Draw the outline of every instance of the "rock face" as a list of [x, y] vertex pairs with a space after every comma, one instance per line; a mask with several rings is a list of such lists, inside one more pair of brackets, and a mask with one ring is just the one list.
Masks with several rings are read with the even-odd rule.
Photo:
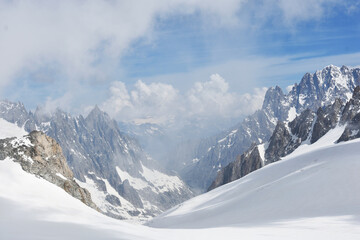
[[[360, 84], [360, 68], [338, 67], [331, 65], [318, 72], [317, 70], [314, 74], [306, 73], [299, 84], [294, 84], [293, 88], [288, 94], [284, 94], [280, 87], [269, 88], [265, 96], [262, 108], [226, 132], [215, 137], [216, 141], [210, 141], [208, 146], [203, 145], [200, 151], [195, 151], [191, 159], [197, 159], [197, 161], [187, 165], [182, 169], [180, 173], [184, 180], [192, 187], [200, 191], [205, 191], [211, 184], [220, 169], [236, 159], [238, 155], [244, 153], [254, 142], [258, 144], [267, 142], [270, 138], [277, 125], [278, 121], [285, 122], [293, 121], [294, 117], [307, 109], [311, 111], [316, 111], [319, 107], [328, 105], [334, 103], [337, 97], [342, 102], [346, 102], [351, 98], [353, 90]], [[332, 120], [333, 116], [329, 116], [324, 112], [318, 123], [319, 129], [319, 136], [314, 136], [313, 142], [324, 133], [320, 130], [322, 125], [327, 128], [332, 126]], [[301, 138], [302, 140], [306, 134], [303, 132]], [[303, 127], [308, 130], [308, 125]]]
[[227, 183], [231, 182], [244, 176], [262, 167], [263, 165], [263, 161], [261, 157], [257, 146], [254, 144], [248, 151], [240, 156], [233, 162], [228, 165], [219, 172], [215, 180], [207, 190], [209, 191], [217, 187]]
[[352, 99], [346, 104], [344, 109], [340, 120], [341, 124], [345, 124], [348, 123], [344, 131], [344, 132], [338, 141], [339, 142], [351, 140], [360, 137], [360, 87], [356, 87], [353, 94]]
[[[337, 142], [348, 141], [356, 138], [360, 138], [360, 87], [355, 87], [352, 98], [344, 105], [340, 99], [335, 99], [333, 104], [319, 108], [315, 113], [308, 109], [304, 111], [291, 122], [283, 122], [279, 121], [272, 135], [267, 143], [250, 147], [248, 151], [239, 158], [243, 159], [247, 156], [248, 165], [255, 166], [244, 173], [241, 168], [235, 166], [239, 164], [239, 159], [231, 163], [219, 172], [215, 180], [212, 184], [209, 190], [240, 178], [247, 174], [260, 168], [265, 165], [281, 160], [281, 158], [291, 153], [304, 142], [311, 144], [317, 141], [332, 129], [338, 126], [345, 126], [345, 129]], [[252, 152], [261, 146], [265, 147], [265, 153], [263, 158], [249, 157]]]
[[[0, 117], [8, 121], [15, 123], [24, 128], [29, 132], [33, 130], [40, 130], [56, 140], [62, 148], [65, 157], [70, 168], [81, 187], [88, 189], [93, 197], [94, 201], [101, 211], [112, 217], [123, 219], [147, 219], [193, 196], [188, 187], [173, 173], [166, 172], [153, 160], [143, 150], [135, 139], [124, 134], [120, 131], [117, 123], [97, 107], [92, 110], [86, 118], [80, 115], [75, 117], [58, 109], [50, 115], [42, 113], [41, 109], [37, 109], [35, 113], [27, 112], [22, 104], [18, 104], [4, 101], [0, 105]], [[21, 113], [21, 121], [17, 121], [17, 113]]]
[[328, 106], [324, 108], [319, 108], [317, 112], [317, 118], [314, 127], [311, 139], [311, 143], [315, 142], [328, 132], [331, 129], [335, 127], [339, 120], [339, 116], [341, 113], [343, 107], [343, 103], [340, 99], [336, 99], [334, 103], [334, 104]]
[[47, 136], [43, 133], [38, 131], [33, 131], [28, 135], [21, 138], [0, 139], [0, 160], [3, 160], [8, 157], [19, 163], [25, 171], [40, 177], [60, 187], [72, 196], [80, 200], [88, 206], [98, 210], [97, 206], [92, 201], [90, 193], [85, 189], [79, 186], [75, 181], [73, 173], [68, 166], [65, 158], [62, 153], [62, 149], [53, 138]]

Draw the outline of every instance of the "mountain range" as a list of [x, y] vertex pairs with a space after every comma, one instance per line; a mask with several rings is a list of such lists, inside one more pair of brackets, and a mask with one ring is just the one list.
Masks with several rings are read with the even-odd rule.
[[344, 104], [340, 99], [335, 99], [334, 103], [327, 106], [320, 107], [315, 113], [309, 109], [300, 113], [293, 121], [287, 122], [278, 121], [278, 122], [272, 135], [268, 141], [259, 145], [253, 145], [244, 153], [220, 171], [219, 171], [215, 180], [207, 190], [211, 190], [217, 187], [240, 178], [264, 166], [278, 161], [295, 151], [297, 148], [316, 143], [319, 140], [330, 131], [334, 131], [335, 127], [341, 133], [335, 141], [337, 143], [352, 140], [360, 137], [359, 131], [360, 127], [360, 86], [357, 86], [354, 90], [352, 98]]
[[[200, 142], [197, 146], [193, 146], [193, 150], [190, 157], [183, 162], [183, 166], [178, 173], [188, 185], [199, 192], [203, 192], [208, 189], [221, 169], [238, 158], [254, 144], [261, 144], [267, 142], [270, 138], [277, 125], [278, 121], [285, 122], [289, 122], [295, 119], [297, 115], [306, 110], [315, 111], [320, 107], [332, 104], [337, 98], [344, 103], [349, 101], [355, 88], [360, 82], [360, 68], [350, 68], [345, 66], [339, 67], [330, 65], [312, 74], [306, 73], [301, 80], [299, 84], [294, 84], [291, 89], [286, 95], [279, 86], [269, 88], [266, 93], [263, 103], [262, 108], [246, 118], [241, 122], [225, 132]], [[259, 166], [253, 166], [253, 170]]]
[[44, 114], [39, 108], [33, 113], [27, 111], [22, 103], [14, 103], [7, 101], [0, 101], [0, 118], [15, 124], [28, 132], [38, 130], [55, 139], [59, 144], [70, 168], [78, 184], [90, 192], [94, 202], [103, 213], [116, 218], [141, 220], [151, 217], [191, 197], [193, 192], [175, 174], [165, 170], [143, 151], [138, 142], [133, 138], [121, 132], [116, 121], [112, 120], [106, 113], [101, 111], [97, 106], [85, 118], [81, 115], [74, 117], [58, 108], [53, 114]]

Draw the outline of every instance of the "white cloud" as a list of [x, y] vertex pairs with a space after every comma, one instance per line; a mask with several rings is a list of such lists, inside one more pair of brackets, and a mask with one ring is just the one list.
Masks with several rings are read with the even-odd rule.
[[264, 1], [249, 2], [244, 0], [205, 1], [201, 0], [175, 0], [163, 1], [159, 0], [117, 1], [101, 1], [91, 0], [75, 1], [69, 0], [57, 1], [53, 0], [15, 1], [2, 0], [0, 4], [0, 63], [2, 67], [0, 74], [0, 86], [4, 86], [21, 71], [32, 70], [51, 64], [57, 64], [59, 70], [65, 73], [67, 78], [78, 80], [91, 79], [101, 80], [108, 79], [113, 71], [118, 68], [117, 64], [118, 60], [129, 48], [133, 41], [143, 37], [151, 37], [156, 19], [164, 19], [175, 14], [191, 14], [198, 13], [204, 17], [204, 26], [232, 26], [240, 23], [250, 25], [256, 24], [249, 19], [239, 18], [239, 14], [249, 9], [249, 5], [265, 6], [264, 14], [270, 14], [269, 8], [275, 6], [282, 11], [285, 21], [304, 20], [315, 17], [321, 17], [329, 1], [319, 0], [295, 0], [289, 1], [275, 0], [268, 4]]
[[228, 92], [229, 87], [227, 82], [218, 74], [214, 74], [210, 76], [210, 81], [204, 82], [196, 82], [191, 90], [190, 89], [187, 95], [188, 105], [190, 112], [195, 115], [212, 116], [214, 115], [221, 116], [232, 114], [230, 112], [235, 110], [234, 106], [237, 97], [235, 93]]
[[21, 71], [35, 70], [50, 63], [58, 65], [60, 70], [69, 78], [77, 80], [91, 79], [102, 80], [109, 78], [107, 71], [113, 71], [119, 66], [115, 64], [129, 47], [133, 41], [141, 37], [151, 36], [156, 16], [161, 16], [165, 18], [170, 14], [190, 14], [197, 11], [217, 19], [223, 19], [227, 23], [233, 20], [239, 0], [228, 0], [217, 2], [175, 0], [167, 1], [154, 0], [150, 1], [98, 1], [94, 0], [74, 1], [69, 0], [57, 1], [44, 1], [40, 0], [28, 1], [5, 1], [0, 1], [0, 63], [2, 67], [0, 74], [0, 85], [4, 86]]
[[252, 113], [261, 107], [266, 88], [256, 89], [251, 94], [247, 93], [242, 95], [229, 91], [229, 85], [219, 74], [212, 74], [209, 81], [201, 82], [197, 82], [188, 90], [184, 93], [181, 93], [171, 85], [160, 83], [153, 83], [149, 84], [139, 81], [134, 85], [134, 89], [130, 91], [127, 90], [124, 83], [120, 82], [114, 82], [110, 89], [110, 97], [103, 103], [101, 107], [117, 120], [129, 122], [146, 122], [166, 124], [176, 123], [176, 127], [180, 127], [185, 124], [190, 123], [202, 122], [202, 126], [207, 127], [212, 124], [231, 119], [239, 121], [241, 117]]
[[154, 83], [146, 84], [140, 80], [136, 82], [132, 91], [128, 91], [124, 83], [122, 82], [114, 82], [110, 88], [110, 97], [102, 104], [102, 108], [115, 118], [122, 121], [135, 121], [139, 119], [148, 119], [152, 121], [169, 121], [173, 116], [172, 114], [177, 111], [176, 106], [179, 105], [178, 92], [173, 86], [161, 83]]

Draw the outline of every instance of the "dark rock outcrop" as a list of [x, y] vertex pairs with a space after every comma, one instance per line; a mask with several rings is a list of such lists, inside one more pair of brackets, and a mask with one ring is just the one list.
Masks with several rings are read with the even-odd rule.
[[358, 138], [360, 137], [360, 87], [356, 87], [353, 94], [352, 99], [346, 104], [342, 113], [341, 120], [339, 121], [343, 124], [344, 124], [348, 123], [342, 135], [339, 139], [338, 142], [347, 141]]
[[331, 129], [335, 127], [339, 121], [340, 115], [343, 108], [343, 104], [341, 100], [340, 99], [336, 99], [334, 103], [331, 105], [324, 107], [325, 108], [320, 107], [317, 112], [316, 115], [317, 116], [316, 121], [314, 125], [313, 131], [311, 139], [311, 143], [315, 142], [323, 136]]
[[301, 142], [306, 141], [312, 129], [312, 125], [315, 117], [315, 113], [314, 113], [309, 109], [307, 109], [304, 111], [292, 121], [288, 123], [289, 128], [291, 129], [291, 133], [298, 138], [300, 138]]
[[254, 144], [247, 152], [238, 157], [235, 161], [231, 163], [221, 170], [219, 172], [215, 180], [208, 189], [209, 191], [217, 187], [233, 181], [242, 177], [262, 167], [263, 165], [263, 160], [262, 160], [257, 146]]
[[269, 141], [269, 145], [265, 153], [265, 158], [267, 163], [271, 163], [277, 161], [288, 152], [288, 147], [292, 140], [292, 137], [288, 130], [283, 122], [278, 122], [278, 123], [274, 131], [274, 132]]

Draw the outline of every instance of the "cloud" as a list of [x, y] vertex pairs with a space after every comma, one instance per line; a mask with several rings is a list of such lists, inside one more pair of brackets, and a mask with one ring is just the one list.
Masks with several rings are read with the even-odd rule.
[[175, 123], [178, 128], [192, 122], [193, 123], [201, 122], [203, 127], [226, 120], [235, 120], [239, 121], [241, 117], [248, 115], [260, 108], [265, 94], [266, 88], [256, 88], [253, 93], [239, 94], [229, 91], [229, 84], [218, 74], [213, 74], [208, 81], [200, 82], [195, 82], [192, 87], [183, 93], [171, 85], [162, 83], [153, 83], [147, 84], [139, 80], [133, 87], [133, 90], [129, 91], [123, 82], [114, 82], [109, 90], [109, 98], [100, 107], [106, 111], [113, 117], [119, 121], [138, 123], [142, 123], [147, 122], [152, 123], [163, 124], [168, 126]]
[[[203, 25], [211, 28], [215, 26], [221, 27], [236, 26], [240, 23], [248, 25], [256, 24], [249, 19], [245, 19], [238, 15], [249, 10], [249, 5], [255, 6], [266, 6], [262, 14], [269, 15], [269, 6], [276, 6], [282, 13], [286, 21], [298, 20], [298, 21], [321, 16], [329, 1], [319, 0], [293, 1], [273, 0], [270, 5], [264, 1], [251, 2], [240, 0], [207, 1], [197, 0], [177, 0], [163, 1], [159, 0], [145, 1], [99, 1], [93, 0], [73, 1], [69, 0], [57, 1], [53, 0], [15, 1], [2, 0], [0, 4], [0, 50], [1, 54], [0, 61], [2, 68], [0, 72], [0, 85], [5, 85], [14, 78], [19, 71], [26, 70], [35, 70], [49, 63], [54, 64], [69, 78], [77, 80], [91, 79], [104, 80], [111, 78], [114, 71], [119, 68], [117, 62], [136, 40], [153, 36], [157, 19], [166, 20], [169, 16], [198, 14], [203, 17]], [[257, 10], [255, 8], [251, 10], [256, 14]]]
[[234, 106], [237, 97], [235, 93], [228, 92], [229, 88], [228, 83], [218, 74], [214, 74], [210, 76], [210, 81], [204, 82], [196, 82], [191, 90], [190, 89], [187, 95], [188, 106], [190, 113], [195, 115], [212, 116], [216, 115], [218, 116], [222, 116], [231, 114], [231, 111], [235, 111]]
[[[247, 35], [247, 30], [255, 25], [260, 25], [274, 17], [273, 8], [279, 17], [280, 27], [287, 24], [319, 19], [326, 14], [330, 6], [341, 5], [341, 1], [307, 0], [286, 1], [280, 0], [258, 1], [232, 0], [215, 1], [193, 0], [169, 0], [107, 1], [85, 0], [78, 1], [66, 0], [61, 1], [49, 0], [19, 1], [0, 0], [0, 81], [1, 97], [15, 96], [16, 100], [24, 100], [23, 94], [27, 94], [26, 100], [33, 101], [30, 105], [34, 106], [42, 103], [51, 109], [59, 106], [77, 114], [82, 108], [95, 103], [104, 101], [105, 90], [109, 89], [110, 83], [120, 79], [124, 82], [129, 82], [122, 75], [121, 57], [130, 52], [134, 42], [144, 39], [150, 43], [156, 38], [158, 23], [175, 17], [200, 16], [194, 24], [198, 24], [212, 31], [221, 28], [228, 28], [243, 31], [240, 35]], [[126, 114], [129, 119], [146, 114], [159, 116], [164, 113], [178, 117], [180, 111], [185, 116], [192, 114], [196, 116], [215, 116], [214, 112], [228, 116], [240, 115], [240, 113], [234, 114], [230, 111], [236, 108], [235, 99], [242, 96], [245, 102], [245, 92], [251, 92], [255, 86], [262, 86], [255, 81], [267, 75], [256, 70], [262, 66], [273, 72], [271, 62], [283, 64], [289, 58], [285, 57], [275, 59], [251, 57], [249, 53], [241, 56], [233, 65], [223, 62], [221, 67], [208, 66], [206, 70], [197, 76], [185, 73], [165, 80], [152, 78], [153, 85], [144, 78], [134, 86], [130, 84], [113, 83], [110, 88], [116, 112]], [[215, 72], [219, 72], [227, 81], [222, 82], [219, 78], [211, 79], [209, 83], [192, 83], [197, 79], [204, 79]], [[251, 49], [250, 40], [243, 43], [239, 41], [239, 46], [244, 45], [246, 49]], [[25, 81], [23, 77], [27, 72], [30, 77]], [[204, 102], [210, 102], [214, 108], [210, 108]], [[6, 87], [14, 83], [10, 91]], [[252, 112], [247, 109], [240, 112]], [[348, 4], [349, 9], [355, 6]], [[242, 105], [243, 109], [250, 105]], [[189, 114], [186, 109], [192, 109]], [[184, 92], [181, 88], [188, 88]]]
[[100, 106], [113, 117], [121, 121], [130, 121], [135, 122], [140, 119], [149, 119], [149, 121], [156, 122], [170, 121], [173, 117], [173, 113], [177, 111], [176, 107], [181, 105], [179, 102], [178, 91], [172, 86], [168, 84], [158, 83], [154, 83], [146, 84], [140, 80], [133, 86], [133, 90], [128, 91], [124, 83], [118, 81], [113, 83], [109, 90], [110, 92], [110, 97]]
[[173, 0], [164, 2], [159, 0], [147, 1], [97, 1], [93, 0], [75, 1], [66, 0], [62, 1], [45, 1], [41, 0], [29, 1], [5, 1], [0, 1], [0, 49], [1, 53], [0, 60], [2, 67], [0, 74], [0, 85], [5, 85], [14, 78], [19, 71], [28, 70], [33, 71], [46, 65], [50, 62], [54, 64], [71, 79], [80, 80], [88, 79], [105, 80], [110, 77], [104, 70], [114, 71], [118, 67], [115, 62], [128, 50], [133, 41], [143, 37], [151, 36], [157, 15], [165, 18], [171, 14], [191, 14], [197, 11], [206, 16], [210, 16], [215, 19], [225, 19], [222, 21], [228, 23], [233, 20], [237, 5], [239, 1], [231, 0], [226, 0], [221, 3], [216, 2]]

